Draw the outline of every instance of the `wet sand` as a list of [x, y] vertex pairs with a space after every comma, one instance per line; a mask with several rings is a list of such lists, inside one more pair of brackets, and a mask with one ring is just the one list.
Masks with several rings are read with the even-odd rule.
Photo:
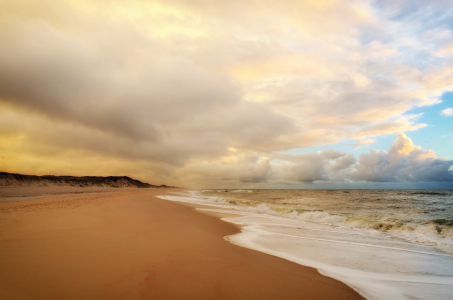
[[[190, 207], [154, 198], [169, 191], [162, 189], [117, 189], [117, 191], [97, 194], [66, 194], [25, 199], [0, 201], [0, 299], [362, 299], [359, 295], [343, 283], [319, 274], [315, 269], [301, 266], [285, 260], [228, 243], [222, 238], [240, 231], [234, 225], [222, 221], [217, 217], [203, 214]], [[51, 187], [47, 193], [52, 194]]]

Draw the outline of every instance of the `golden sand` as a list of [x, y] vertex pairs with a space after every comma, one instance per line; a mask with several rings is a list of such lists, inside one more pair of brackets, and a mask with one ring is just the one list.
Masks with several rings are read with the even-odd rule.
[[[60, 195], [12, 200], [0, 200], [0, 299], [362, 299], [359, 295], [343, 283], [321, 275], [314, 269], [306, 267], [275, 257], [228, 243], [222, 237], [239, 232], [238, 228], [215, 217], [199, 213], [191, 207], [162, 200], [153, 196], [170, 192], [162, 189], [118, 189], [107, 193], [89, 194], [61, 194], [61, 190], [56, 190]], [[52, 194], [52, 188], [47, 188], [46, 194]]]

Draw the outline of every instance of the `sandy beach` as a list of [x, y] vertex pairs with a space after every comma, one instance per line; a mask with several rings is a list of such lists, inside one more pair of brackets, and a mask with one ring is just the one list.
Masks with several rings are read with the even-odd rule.
[[39, 197], [31, 197], [38, 192], [24, 191], [25, 198], [8, 198], [8, 192], [3, 189], [0, 201], [0, 299], [361, 299], [360, 295], [341, 282], [321, 275], [315, 269], [304, 267], [288, 261], [229, 243], [222, 238], [239, 232], [239, 228], [218, 218], [195, 211], [193, 207], [173, 203], [154, 197], [172, 191], [165, 189], [110, 189], [102, 194], [97, 191], [85, 194], [74, 191], [66, 193], [59, 188], [41, 188]]

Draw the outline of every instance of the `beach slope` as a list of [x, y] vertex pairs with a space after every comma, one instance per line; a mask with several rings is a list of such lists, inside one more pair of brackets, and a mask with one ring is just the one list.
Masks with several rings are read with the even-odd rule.
[[13, 200], [0, 200], [0, 299], [362, 299], [359, 295], [343, 283], [321, 275], [314, 269], [301, 266], [285, 260], [228, 243], [222, 237], [239, 232], [238, 228], [215, 217], [202, 214], [190, 207], [165, 201], [154, 197], [171, 191], [158, 189], [136, 189], [105, 193], [46, 196]]

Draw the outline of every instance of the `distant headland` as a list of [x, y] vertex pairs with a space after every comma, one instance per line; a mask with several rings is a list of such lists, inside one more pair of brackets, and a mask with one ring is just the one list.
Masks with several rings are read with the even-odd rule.
[[130, 188], [173, 188], [172, 186], [162, 185], [154, 185], [136, 180], [126, 176], [110, 176], [106, 177], [96, 176], [61, 176], [47, 175], [41, 176], [17, 174], [4, 172], [0, 172], [0, 186], [35, 186], [33, 187], [42, 186], [62, 186], [85, 187], [107, 187]]

